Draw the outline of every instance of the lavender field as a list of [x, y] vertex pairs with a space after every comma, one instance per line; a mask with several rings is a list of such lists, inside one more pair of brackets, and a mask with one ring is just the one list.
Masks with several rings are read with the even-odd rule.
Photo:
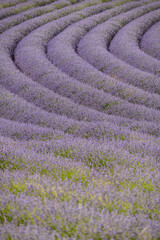
[[156, 240], [160, 240], [160, 0], [0, 0], [0, 240]]

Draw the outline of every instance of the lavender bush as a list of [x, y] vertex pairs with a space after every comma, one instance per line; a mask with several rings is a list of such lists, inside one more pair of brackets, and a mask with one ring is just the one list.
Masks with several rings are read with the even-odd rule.
[[[14, 42], [14, 41], [18, 41], [19, 37], [20, 39], [20, 34], [23, 36], [28, 31], [30, 31], [30, 29], [35, 27], [35, 25], [33, 24], [40, 25], [39, 21], [38, 23], [39, 18], [37, 19], [36, 17], [35, 21], [31, 21], [32, 24], [29, 25], [25, 23], [19, 26], [9, 30], [5, 32], [1, 35], [2, 39], [1, 38], [2, 47], [1, 45], [2, 50], [6, 56], [6, 63], [4, 63], [4, 65], [8, 64], [9, 65], [7, 71], [9, 71], [10, 72], [6, 75], [5, 73], [5, 76], [7, 76], [7, 80], [4, 76], [1, 81], [5, 81], [5, 88], [6, 86], [6, 81], [11, 81], [9, 80], [7, 75], [13, 75], [12, 80], [16, 85], [18, 88], [18, 92], [19, 90], [19, 82], [17, 85], [17, 80], [22, 78], [25, 79], [15, 68], [12, 63], [12, 60], [8, 59], [11, 58], [5, 53], [13, 54]], [[110, 94], [107, 99], [107, 102], [104, 103], [101, 108], [106, 111], [106, 113], [117, 115], [121, 115], [124, 117], [128, 117], [129, 114], [131, 118], [136, 118], [138, 121], [143, 111], [144, 118], [142, 119], [147, 120], [153, 119], [153, 115], [154, 116], [155, 120], [158, 116], [158, 122], [159, 120], [159, 114], [156, 110], [153, 114], [153, 110], [147, 109], [144, 107], [139, 107], [138, 105], [134, 106], [131, 104], [127, 104], [123, 101], [113, 97]], [[100, 8], [98, 5], [97, 7], [91, 8], [88, 14], [90, 14]], [[19, 80], [25, 89], [25, 91], [28, 91], [26, 88], [28, 88], [28, 81], [23, 83]], [[12, 41], [10, 41], [6, 42], [6, 38], [8, 34], [13, 36], [13, 37]], [[136, 112], [136, 117], [135, 114], [130, 114], [130, 112]], [[13, 91], [13, 86], [10, 86], [12, 87], [8, 89]], [[17, 31], [17, 35], [15, 37], [15, 31]], [[2, 65], [3, 71], [6, 71], [3, 66]], [[79, 13], [81, 19], [81, 13]], [[31, 96], [30, 91], [29, 91], [29, 96], [30, 94]], [[3, 63], [4, 61], [4, 56], [3, 58]], [[53, 14], [51, 17], [52, 17], [53, 20]], [[31, 70], [31, 67], [28, 68]], [[80, 95], [81, 99], [83, 98]], [[112, 106], [112, 110], [111, 108], [110, 106]], [[13, 80], [14, 77], [15, 80]], [[101, 6], [104, 7], [106, 6]], [[16, 59], [16, 54], [15, 57]], [[13, 74], [14, 71], [14, 76]], [[104, 102], [105, 98], [103, 101]]]
[[[89, 32], [86, 35], [86, 40], [84, 44], [82, 42], [82, 51], [77, 46], [78, 39], [82, 38], [81, 42], [85, 37], [81, 38], [90, 28], [96, 25], [101, 21], [105, 20], [110, 16], [115, 15], [117, 11], [115, 9], [105, 12], [107, 13], [102, 13], [90, 18], [88, 18], [73, 25], [51, 40], [47, 48], [49, 58], [53, 63], [71, 76], [76, 78], [99, 89], [103, 89], [104, 91], [116, 96], [124, 99], [132, 103], [140, 103], [147, 106], [159, 109], [159, 104], [160, 100], [157, 94], [153, 95], [132, 86], [132, 91], [129, 84], [125, 84], [121, 81], [119, 81], [115, 78], [107, 76], [107, 77], [102, 73], [98, 71], [93, 67], [85, 61], [83, 61], [83, 50], [87, 56], [87, 60], [91, 61], [95, 61], [95, 64], [98, 65], [106, 64], [109, 60], [105, 58], [103, 62], [102, 59], [96, 57], [98, 53], [101, 56], [103, 53], [105, 56], [105, 49], [101, 50], [100, 47], [102, 46], [98, 44], [96, 37]], [[78, 48], [79, 54], [82, 54], [82, 59], [76, 53], [76, 48]], [[133, 2], [131, 6], [127, 4], [126, 9], [133, 8]], [[119, 11], [124, 11], [124, 6], [116, 9]], [[102, 34], [100, 32], [96, 35], [99, 39]], [[95, 48], [95, 45], [97, 45], [96, 49], [93, 50], [92, 47]], [[158, 82], [156, 78], [156, 80], [158, 90]], [[65, 51], [63, 50], [63, 46], [65, 46]], [[87, 38], [89, 34], [91, 38]], [[65, 53], [65, 61], [63, 57]], [[156, 4], [155, 8], [158, 6]], [[136, 9], [134, 13], [138, 10]], [[106, 36], [111, 36], [110, 34]], [[86, 28], [87, 25], [88, 30]], [[105, 39], [104, 44], [105, 46]]]
[[[159, 78], [152, 74], [147, 73], [136, 68], [124, 62], [120, 59], [113, 55], [109, 50], [109, 46], [111, 45], [111, 41], [114, 37], [118, 30], [119, 30], [126, 24], [133, 20], [137, 17], [143, 14], [156, 9], [159, 7], [159, 3], [151, 3], [141, 7], [135, 10], [135, 9], [126, 13], [120, 14], [120, 15], [109, 20], [102, 24], [101, 24], [91, 31], [86, 35], [86, 40], [84, 37], [79, 44], [78, 49], [78, 53], [95, 67], [102, 72], [114, 77], [121, 82], [121, 81], [131, 85], [139, 87], [145, 90], [147, 95], [148, 92], [155, 93], [159, 94]], [[93, 46], [97, 45], [95, 51], [93, 51]], [[89, 46], [86, 42], [91, 42]], [[142, 95], [145, 95], [144, 91]]]
[[[25, 9], [24, 7], [13, 11], [13, 16], [10, 15], [12, 15], [9, 10], [9, 17], [2, 19], [0, 25], [0, 31], [1, 33], [9, 28], [22, 22], [37, 16], [47, 13], [51, 12], [54, 10], [65, 7], [66, 6], [70, 5], [70, 2], [65, 1], [67, 0], [61, 0], [63, 1], [59, 1], [58, 4], [56, 2], [48, 5], [46, 6], [38, 7], [34, 8], [34, 4], [33, 7], [31, 3], [30, 3], [29, 7], [34, 9], [31, 9], [27, 10], [25, 6]], [[3, 15], [6, 16], [6, 12], [4, 11], [0, 13], [1, 18], [3, 18]], [[16, 17], [15, 13], [19, 14]], [[28, 5], [27, 6], [28, 8]]]
[[[159, 47], [159, 40], [158, 42], [159, 34], [160, 30], [159, 32], [160, 25], [159, 22], [155, 24], [150, 28], [148, 29], [147, 30], [142, 37], [140, 42], [140, 46], [141, 50], [142, 50], [148, 54], [158, 59], [159, 61], [160, 57], [159, 50], [158, 51]], [[155, 42], [154, 40], [155, 38]], [[154, 41], [154, 45], [153, 43]]]
[[[159, 18], [159, 1], [144, 0], [140, 1], [128, 0], [59, 0], [55, 1], [51, 0], [9, 0], [0, 2], [0, 240], [62, 239], [123, 240], [160, 240], [160, 98], [159, 93], [160, 83], [158, 75], [159, 58], [158, 53], [160, 49], [158, 40]], [[154, 68], [156, 63], [156, 72]]]
[[[156, 59], [149, 56], [142, 52], [139, 48], [139, 44], [141, 40], [141, 38], [147, 29], [160, 20], [160, 19], [159, 15], [160, 11], [158, 8], [158, 10], [152, 11], [151, 12], [140, 17], [128, 24], [118, 32], [116, 36], [112, 41], [110, 45], [110, 52], [129, 64], [134, 66], [144, 71], [152, 73], [156, 75], [157, 73], [157, 76], [160, 69], [160, 63]], [[125, 45], [125, 49], [124, 49], [123, 45], [124, 43]]]

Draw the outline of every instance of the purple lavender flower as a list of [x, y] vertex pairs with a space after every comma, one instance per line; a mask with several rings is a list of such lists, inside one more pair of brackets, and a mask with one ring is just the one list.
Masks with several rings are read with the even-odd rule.
[[[160, 239], [160, 210], [159, 206], [160, 182], [160, 112], [159, 81], [158, 72], [153, 70], [154, 63], [159, 64], [159, 57], [154, 53], [159, 51], [158, 35], [159, 23], [154, 24], [159, 18], [159, 1], [143, 0], [139, 1], [99, 0], [58, 0], [54, 2], [50, 0], [3, 0], [0, 4], [0, 179], [0, 239], [37, 239], [42, 240], [49, 239]], [[133, 55], [128, 58], [127, 54]]]

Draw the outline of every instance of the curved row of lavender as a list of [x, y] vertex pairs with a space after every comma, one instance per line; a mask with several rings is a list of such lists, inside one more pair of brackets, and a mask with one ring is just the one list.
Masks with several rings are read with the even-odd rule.
[[[160, 58], [159, 51], [158, 51], [160, 44], [158, 40], [160, 35], [160, 23], [158, 22], [155, 24], [150, 28], [148, 29], [147, 30], [143, 36], [142, 37], [140, 44], [141, 49], [149, 55], [153, 56], [153, 57], [158, 59], [159, 60]], [[155, 38], [155, 42], [154, 40]]]
[[[159, 9], [144, 15], [128, 24], [122, 29], [120, 30], [116, 36], [112, 41], [110, 45], [110, 52], [127, 63], [136, 67], [137, 68], [141, 69], [143, 71], [149, 72], [153, 74], [157, 75], [160, 70], [160, 62], [156, 59], [149, 56], [143, 52], [139, 48], [139, 42], [144, 33], [146, 32], [148, 28], [149, 28], [157, 22], [160, 21], [160, 11]], [[125, 50], [123, 44], [125, 44]]]
[[50, 239], [113, 239], [137, 239], [160, 239], [160, 99], [159, 56], [160, 48], [158, 38], [160, 1], [156, 0], [83, 0], [8, 0], [0, 2], [0, 240], [17, 239]]

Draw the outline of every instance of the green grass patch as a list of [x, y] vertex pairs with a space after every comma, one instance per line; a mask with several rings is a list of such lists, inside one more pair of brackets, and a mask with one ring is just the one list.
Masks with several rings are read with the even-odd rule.
[[147, 192], [151, 192], [155, 190], [155, 189], [154, 185], [153, 185], [151, 180], [147, 179], [143, 179], [141, 178], [138, 180], [133, 182], [131, 181], [123, 181], [119, 182], [119, 185], [123, 188], [121, 189], [126, 189], [133, 190], [137, 188], [142, 190], [143, 191]]
[[74, 150], [67, 148], [69, 149], [63, 149], [54, 151], [54, 155], [57, 157], [58, 156], [60, 156], [64, 158], [69, 158], [73, 159], [72, 151]]

